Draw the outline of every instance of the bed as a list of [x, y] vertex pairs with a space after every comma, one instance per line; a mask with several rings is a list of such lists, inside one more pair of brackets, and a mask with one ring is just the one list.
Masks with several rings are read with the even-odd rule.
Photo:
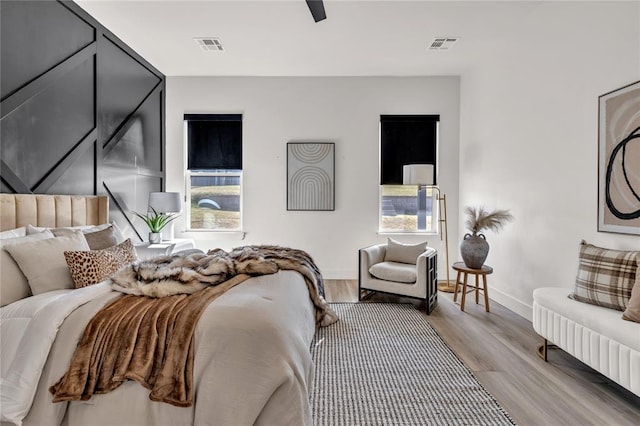
[[[109, 280], [78, 289], [56, 289], [21, 298], [0, 308], [1, 363], [2, 379], [0, 388], [2, 424], [49, 425], [125, 424], [130, 425], [248, 425], [257, 424], [300, 425], [311, 424], [308, 393], [313, 371], [309, 347], [314, 334], [318, 316], [317, 301], [311, 301], [307, 280], [301, 273], [291, 270], [280, 270], [273, 274], [252, 277], [227, 291], [206, 307], [195, 327], [193, 366], [193, 405], [185, 407], [150, 400], [149, 390], [134, 381], [126, 381], [112, 392], [96, 395], [85, 401], [53, 402], [49, 388], [64, 375], [87, 323], [103, 306], [124, 295], [113, 290]], [[21, 194], [0, 194], [0, 231], [19, 234], [26, 227], [86, 227], [108, 223], [108, 198], [100, 196], [64, 196]], [[12, 285], [3, 271], [1, 286], [3, 290]], [[332, 317], [325, 325], [336, 320]]]

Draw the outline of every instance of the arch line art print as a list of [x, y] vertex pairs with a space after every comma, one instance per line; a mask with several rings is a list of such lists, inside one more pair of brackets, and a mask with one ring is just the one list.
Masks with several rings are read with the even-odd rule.
[[326, 142], [288, 142], [287, 147], [287, 210], [294, 211], [335, 211], [335, 144]]
[[598, 215], [598, 231], [640, 235], [640, 80], [599, 97], [599, 132]]

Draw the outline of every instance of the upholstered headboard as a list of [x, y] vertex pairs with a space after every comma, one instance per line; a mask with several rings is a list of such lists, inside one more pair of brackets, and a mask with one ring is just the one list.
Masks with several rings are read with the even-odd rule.
[[90, 225], [96, 225], [108, 222], [109, 205], [107, 196], [101, 196], [26, 194], [4, 194], [0, 195], [0, 231], [31, 225], [45, 227], [60, 227]]

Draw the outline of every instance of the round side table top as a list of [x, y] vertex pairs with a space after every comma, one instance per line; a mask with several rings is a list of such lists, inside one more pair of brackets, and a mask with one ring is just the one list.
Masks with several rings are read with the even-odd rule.
[[470, 268], [466, 266], [464, 262], [455, 262], [452, 266], [453, 269], [457, 271], [469, 273], [487, 275], [493, 273], [493, 268], [485, 264], [479, 269]]

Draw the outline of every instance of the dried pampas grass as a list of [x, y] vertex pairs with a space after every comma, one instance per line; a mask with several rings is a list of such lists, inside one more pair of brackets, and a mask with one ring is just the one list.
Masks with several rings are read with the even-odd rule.
[[504, 227], [506, 223], [511, 221], [515, 218], [510, 214], [509, 210], [495, 210], [490, 212], [481, 206], [477, 207], [468, 206], [464, 209], [468, 219], [465, 222], [466, 227], [475, 234], [476, 234], [483, 230], [490, 230], [498, 232]]

